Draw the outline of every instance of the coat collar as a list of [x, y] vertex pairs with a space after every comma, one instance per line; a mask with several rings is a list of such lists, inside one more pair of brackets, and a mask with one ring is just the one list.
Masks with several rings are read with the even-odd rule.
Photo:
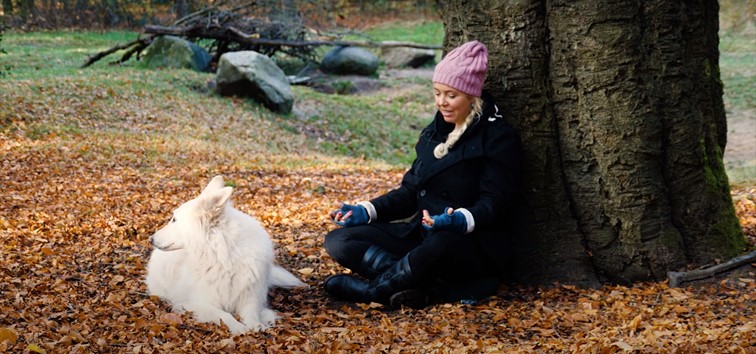
[[421, 183], [449, 167], [463, 160], [474, 157], [480, 156], [484, 153], [483, 144], [483, 132], [489, 124], [498, 119], [503, 119], [491, 96], [484, 92], [483, 97], [484, 101], [482, 113], [471, 126], [465, 132], [458, 142], [452, 148], [447, 155], [440, 159], [435, 159], [432, 155], [432, 149], [439, 143], [445, 140], [448, 135], [453, 129], [454, 125], [446, 122], [438, 111], [433, 119], [435, 120], [429, 125], [425, 135], [434, 143], [426, 146], [431, 151], [425, 151], [424, 156], [426, 157], [424, 173], [421, 174]]

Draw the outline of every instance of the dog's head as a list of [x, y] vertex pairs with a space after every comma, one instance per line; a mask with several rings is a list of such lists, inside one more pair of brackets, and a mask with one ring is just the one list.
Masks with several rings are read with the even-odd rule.
[[164, 251], [172, 251], [187, 248], [193, 242], [201, 242], [210, 226], [223, 212], [231, 196], [233, 188], [224, 186], [223, 176], [215, 176], [202, 191], [198, 197], [184, 203], [175, 210], [170, 221], [150, 237], [150, 241], [153, 246]]

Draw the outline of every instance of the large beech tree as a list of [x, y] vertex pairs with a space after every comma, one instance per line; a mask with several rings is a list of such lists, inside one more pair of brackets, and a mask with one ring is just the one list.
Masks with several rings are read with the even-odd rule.
[[447, 50], [474, 38], [486, 44], [490, 53], [487, 86], [521, 135], [525, 151], [523, 176], [526, 207], [518, 218], [524, 225], [517, 233], [513, 247], [515, 280], [530, 283], [562, 282], [592, 286], [606, 282], [627, 282], [665, 279], [667, 271], [691, 266], [711, 264], [738, 255], [746, 244], [734, 210], [722, 161], [727, 132], [718, 61], [718, 4], [716, 0], [553, 0], [486, 1], [442, 0], [438, 2], [445, 27], [444, 45]]

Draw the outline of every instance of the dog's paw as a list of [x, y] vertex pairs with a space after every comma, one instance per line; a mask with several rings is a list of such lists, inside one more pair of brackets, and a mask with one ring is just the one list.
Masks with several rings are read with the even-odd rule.
[[239, 322], [235, 322], [237, 323], [226, 323], [227, 326], [230, 332], [235, 335], [242, 334], [247, 332], [251, 329], [253, 330], [255, 329], [248, 326]]
[[275, 322], [279, 317], [275, 312], [269, 309], [265, 309], [260, 312], [259, 317], [259, 321], [257, 318], [253, 319], [247, 319], [244, 323], [250, 330], [257, 331], [265, 330], [272, 327], [275, 323]]
[[260, 316], [261, 322], [265, 324], [269, 327], [274, 326], [275, 322], [279, 317], [273, 310], [268, 309], [264, 309], [263, 311], [262, 309]]

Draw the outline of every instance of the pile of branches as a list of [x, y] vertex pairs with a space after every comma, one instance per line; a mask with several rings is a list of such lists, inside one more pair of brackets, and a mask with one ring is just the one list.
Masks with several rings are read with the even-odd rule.
[[218, 62], [221, 55], [228, 52], [251, 50], [270, 56], [279, 51], [307, 61], [314, 61], [314, 47], [306, 41], [307, 28], [301, 22], [294, 19], [285, 22], [249, 16], [254, 12], [255, 1], [226, 10], [220, 8], [222, 1], [215, 5], [181, 18], [169, 26], [146, 25], [142, 34], [135, 41], [118, 45], [90, 57], [82, 67], [88, 67], [106, 56], [121, 50], [125, 50], [120, 59], [110, 64], [121, 64], [135, 56], [139, 57], [156, 36], [169, 35], [182, 37], [205, 48], [212, 56], [211, 65]]

